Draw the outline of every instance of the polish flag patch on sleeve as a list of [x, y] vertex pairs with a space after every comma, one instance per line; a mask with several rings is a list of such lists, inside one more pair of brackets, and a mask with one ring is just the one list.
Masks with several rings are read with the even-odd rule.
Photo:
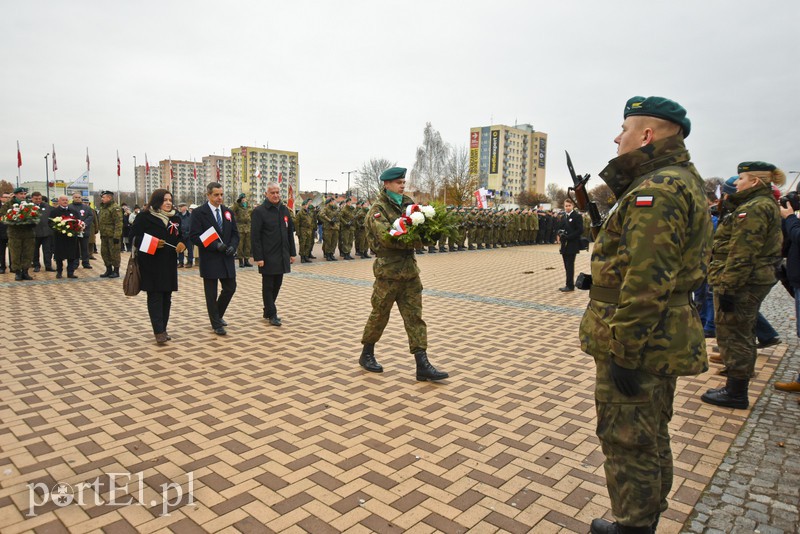
[[747, 212], [741, 212], [743, 213], [739, 213], [738, 216], [739, 219], [743, 219], [746, 218], [747, 214]]
[[654, 202], [654, 197], [651, 195], [640, 195], [635, 198], [635, 207], [652, 207]]

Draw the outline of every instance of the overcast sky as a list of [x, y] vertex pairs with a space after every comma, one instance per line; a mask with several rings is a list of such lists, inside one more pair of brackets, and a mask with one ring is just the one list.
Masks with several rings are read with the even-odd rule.
[[800, 27], [800, 2], [759, 0], [577, 1], [370, 0], [366, 1], [91, 1], [7, 3], [0, 24], [2, 64], [0, 147], [0, 178], [16, 182], [16, 141], [21, 142], [23, 180], [44, 179], [44, 157], [55, 143], [60, 179], [75, 180], [85, 169], [85, 151], [88, 146], [95, 186], [116, 189], [116, 150], [122, 161], [122, 190], [133, 190], [133, 155], [143, 165], [146, 152], [151, 165], [161, 159], [196, 159], [212, 153], [229, 155], [232, 147], [256, 145], [299, 152], [301, 189], [324, 189], [315, 179], [339, 179], [329, 190], [345, 190], [343, 171], [354, 170], [371, 157], [384, 157], [410, 168], [428, 120], [452, 145], [467, 145], [470, 126], [527, 123], [549, 134], [547, 181], [566, 186], [569, 180], [563, 153], [569, 149], [577, 171], [595, 176], [617, 152], [613, 140], [619, 131], [625, 101], [632, 95], [662, 95], [686, 106], [693, 128], [686, 145], [703, 177], [734, 175], [738, 161], [758, 159], [772, 162], [787, 171], [800, 170]]

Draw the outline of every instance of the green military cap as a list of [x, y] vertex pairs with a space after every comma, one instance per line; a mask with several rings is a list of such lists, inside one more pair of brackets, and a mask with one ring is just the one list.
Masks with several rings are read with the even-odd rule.
[[310, 203], [311, 202], [311, 198], [309, 198], [305, 199], [302, 203], [302, 205], [306, 205]]
[[332, 202], [333, 202], [334, 199], [332, 197], [328, 197], [324, 202], [324, 204], [328, 204]]
[[13, 194], [22, 193], [26, 193], [28, 192], [28, 188], [19, 186], [21, 187], [18, 187], [14, 188], [13, 193]]
[[752, 161], [748, 162], [743, 162], [739, 164], [736, 171], [740, 174], [744, 172], [752, 172], [765, 171], [770, 172], [775, 170], [776, 166], [772, 164], [766, 162], [760, 161]]
[[407, 169], [400, 167], [393, 167], [384, 171], [380, 176], [380, 181], [389, 181], [397, 179], [404, 178], [406, 174]]
[[681, 126], [684, 138], [688, 137], [691, 129], [691, 122], [686, 116], [686, 110], [678, 103], [667, 98], [655, 96], [646, 97], [640, 96], [634, 96], [626, 102], [624, 113], [624, 118], [633, 115], [639, 115], [657, 117], [674, 123]]
[[349, 202], [353, 200], [352, 197], [348, 196], [347, 198], [346, 196], [345, 202]]
[[246, 195], [244, 193], [240, 193], [237, 198], [237, 200], [240, 200], [246, 198]]
[[113, 196], [115, 194], [111, 191], [107, 190], [104, 190], [100, 192], [100, 196], [109, 195]]

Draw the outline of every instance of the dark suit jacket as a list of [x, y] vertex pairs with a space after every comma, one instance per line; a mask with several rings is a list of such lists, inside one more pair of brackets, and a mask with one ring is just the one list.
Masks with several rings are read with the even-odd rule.
[[207, 202], [192, 211], [190, 236], [191, 242], [199, 246], [200, 273], [201, 277], [212, 279], [235, 278], [236, 274], [234, 257], [226, 255], [224, 251], [217, 251], [215, 243], [211, 243], [206, 249], [199, 238], [209, 227], [213, 226], [226, 246], [237, 249], [239, 241], [239, 234], [235, 218], [232, 211], [224, 205], [220, 206], [223, 225], [220, 229]]
[[266, 200], [263, 204], [254, 209], [251, 218], [251, 232], [253, 259], [257, 261], [265, 261], [264, 266], [259, 268], [259, 272], [263, 274], [281, 274], [290, 272], [290, 257], [296, 256], [296, 250], [294, 236], [294, 224], [288, 208], [282, 202], [276, 206]]
[[578, 254], [581, 248], [581, 237], [583, 233], [583, 220], [582, 216], [577, 210], [573, 210], [568, 216], [565, 212], [560, 228], [566, 230], [566, 235], [560, 238], [562, 254]]

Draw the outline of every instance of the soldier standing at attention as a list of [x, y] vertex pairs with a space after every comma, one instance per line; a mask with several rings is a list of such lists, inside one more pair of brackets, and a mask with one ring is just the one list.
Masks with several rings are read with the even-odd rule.
[[375, 344], [379, 341], [388, 322], [392, 307], [396, 302], [404, 323], [409, 342], [410, 351], [416, 358], [416, 378], [420, 381], [436, 381], [448, 378], [448, 373], [439, 371], [429, 363], [427, 355], [427, 329], [422, 317], [422, 285], [415, 257], [415, 248], [422, 245], [418, 243], [404, 243], [389, 234], [392, 225], [410, 204], [414, 203], [412, 199], [404, 195], [406, 168], [394, 167], [383, 172], [380, 177], [383, 184], [383, 189], [367, 214], [366, 223], [372, 245], [376, 254], [373, 270], [375, 278], [371, 300], [372, 310], [365, 326], [362, 338], [363, 349], [358, 363], [367, 371], [380, 373], [384, 370], [376, 360], [374, 353]]
[[775, 274], [775, 264], [781, 260], [782, 235], [780, 210], [773, 196], [771, 185], [784, 185], [785, 173], [770, 163], [758, 161], [740, 163], [738, 167], [739, 178], [735, 181], [736, 192], [727, 196], [727, 202], [733, 209], [720, 220], [714, 236], [712, 261], [709, 270], [708, 280], [713, 289], [717, 341], [720, 349], [720, 355], [727, 370], [727, 381], [724, 387], [710, 390], [700, 397], [704, 402], [715, 405], [746, 410], [749, 404], [747, 396], [749, 379], [753, 376], [757, 352], [753, 333], [761, 304], [777, 281]]
[[250, 235], [251, 223], [251, 216], [252, 210], [248, 205], [245, 193], [240, 193], [232, 209], [235, 218], [239, 227], [240, 238], [237, 253], [240, 268], [249, 267], [253, 266], [249, 261], [251, 254], [251, 239]]
[[107, 190], [101, 192], [101, 204], [98, 216], [98, 222], [101, 241], [101, 255], [107, 271], [99, 276], [101, 277], [112, 278], [118, 278], [121, 258], [121, 253], [120, 246], [122, 234], [123, 217], [122, 210], [118, 204], [114, 201], [114, 196], [113, 192]]
[[339, 239], [339, 223], [338, 210], [331, 196], [325, 200], [324, 208], [319, 212], [319, 219], [323, 225], [323, 251], [326, 261], [338, 261], [334, 256]]
[[[35, 248], [35, 237], [34, 230], [36, 222], [29, 224], [7, 224], [8, 247], [10, 256], [11, 268], [15, 273], [15, 281], [32, 280], [28, 272], [32, 262]], [[28, 189], [23, 187], [18, 187], [13, 190], [13, 195], [5, 202], [0, 210], [0, 215], [5, 215], [8, 210], [26, 200]]]
[[296, 217], [296, 227], [299, 244], [299, 254], [301, 258], [301, 263], [311, 263], [310, 255], [314, 240], [313, 235], [315, 227], [315, 221], [313, 211], [313, 206], [310, 205], [311, 199], [307, 199], [303, 201], [302, 206]]
[[600, 519], [592, 520], [591, 533], [649, 534], [655, 531], [661, 513], [668, 509], [667, 496], [672, 485], [673, 465], [668, 424], [672, 416], [677, 376], [700, 374], [708, 369], [705, 340], [700, 319], [690, 301], [690, 294], [701, 285], [706, 275], [711, 242], [712, 227], [702, 179], [691, 162], [683, 141], [691, 131], [685, 109], [675, 102], [661, 97], [633, 97], [626, 103], [622, 132], [617, 136], [618, 156], [599, 174], [619, 200], [603, 224], [592, 252], [590, 301], [580, 326], [581, 349], [593, 356], [597, 367], [595, 394], [597, 417], [597, 434], [606, 457], [604, 468], [615, 523]]
[[345, 260], [354, 260], [350, 253], [353, 246], [355, 230], [355, 211], [352, 205], [352, 197], [347, 197], [340, 211], [340, 223], [339, 246], [340, 255]]

